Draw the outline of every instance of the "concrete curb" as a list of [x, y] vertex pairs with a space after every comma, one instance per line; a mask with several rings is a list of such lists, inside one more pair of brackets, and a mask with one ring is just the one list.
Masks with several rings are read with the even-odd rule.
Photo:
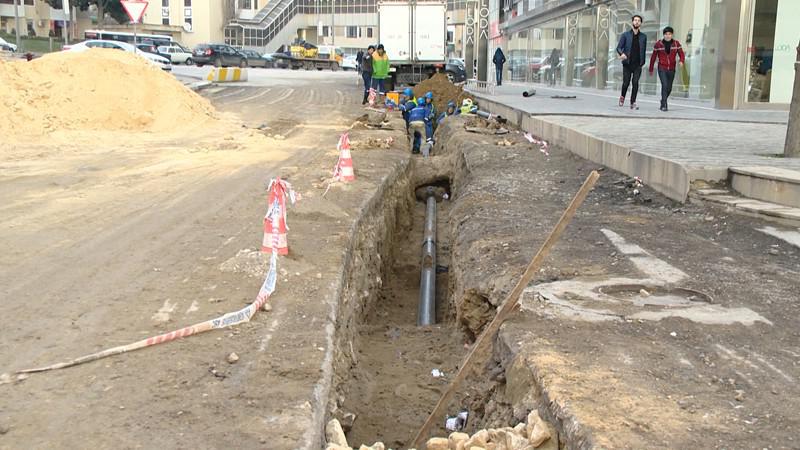
[[[694, 178], [690, 170], [682, 164], [652, 155], [598, 138], [590, 134], [554, 123], [540, 116], [532, 116], [525, 112], [496, 102], [478, 94], [474, 94], [483, 110], [502, 116], [524, 130], [541, 137], [556, 146], [564, 148], [581, 157], [605, 166], [630, 176], [639, 176], [652, 188], [669, 198], [681, 202], [686, 201], [690, 187], [690, 183]], [[727, 170], [724, 174], [713, 174], [721, 179], [727, 179]]]
[[215, 83], [213, 83], [209, 81], [197, 81], [199, 82], [190, 83], [186, 85], [192, 90], [197, 92], [213, 85]]

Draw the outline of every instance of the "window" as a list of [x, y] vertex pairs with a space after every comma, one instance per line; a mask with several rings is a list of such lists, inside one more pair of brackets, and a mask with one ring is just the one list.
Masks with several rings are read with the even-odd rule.
[[322, 36], [325, 37], [330, 37], [330, 27], [328, 26], [323, 26], [322, 29]]
[[371, 27], [367, 27], [366, 30], [367, 38], [373, 38], [373, 28]]
[[192, 4], [192, 0], [184, 0], [184, 7], [191, 8]]
[[346, 37], [351, 38], [358, 38], [360, 33], [359, 32], [359, 27], [355, 26], [347, 26], [346, 29]]
[[252, 1], [250, 0], [241, 0], [241, 8], [244, 9], [252, 9]]
[[170, 21], [169, 17], [162, 17], [162, 25], [166, 25], [166, 26], [170, 25]]
[[169, 0], [163, 0], [161, 1], [162, 5], [162, 8], [168, 8], [169, 6]]
[[187, 27], [191, 32], [192, 28], [192, 18], [188, 17], [184, 19], [185, 27]]

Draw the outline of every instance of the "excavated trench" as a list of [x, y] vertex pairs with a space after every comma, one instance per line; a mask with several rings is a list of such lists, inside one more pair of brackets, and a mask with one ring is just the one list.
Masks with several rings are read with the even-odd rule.
[[[455, 375], [477, 332], [495, 312], [488, 293], [466, 290], [459, 286], [459, 274], [451, 271], [454, 266], [470, 266], [464, 262], [454, 265], [451, 254], [451, 234], [465, 218], [453, 216], [454, 206], [459, 197], [458, 184], [463, 183], [468, 171], [456, 146], [449, 146], [441, 136], [433, 157], [412, 159], [393, 179], [387, 180], [376, 202], [362, 212], [362, 218], [353, 231], [354, 240], [345, 270], [346, 281], [337, 318], [333, 389], [328, 404], [328, 416], [342, 422], [350, 447], [383, 442], [387, 448], [400, 449], [409, 447], [413, 438]], [[471, 411], [466, 433], [487, 426], [513, 426], [520, 417], [503, 397], [505, 378], [501, 358], [495, 357], [478, 367], [467, 387], [461, 390], [447, 412], [451, 416], [464, 409]], [[417, 326], [426, 204], [424, 193], [430, 185], [437, 193], [436, 325], [422, 327]], [[443, 418], [434, 428], [435, 435], [447, 436]]]

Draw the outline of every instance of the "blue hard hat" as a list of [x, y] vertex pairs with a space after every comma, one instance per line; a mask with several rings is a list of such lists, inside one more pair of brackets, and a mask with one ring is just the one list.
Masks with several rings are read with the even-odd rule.
[[429, 91], [425, 95], [426, 98], [432, 99], [433, 97], [433, 93]]
[[403, 95], [410, 97], [414, 96], [413, 95], [413, 91], [411, 88], [407, 88], [403, 91]]

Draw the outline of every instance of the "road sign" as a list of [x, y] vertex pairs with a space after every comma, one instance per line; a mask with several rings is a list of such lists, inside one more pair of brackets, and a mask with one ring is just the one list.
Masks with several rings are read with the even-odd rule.
[[132, 23], [135, 24], [140, 23], [146, 9], [149, 3], [146, 1], [123, 0], [119, 3], [121, 3]]

